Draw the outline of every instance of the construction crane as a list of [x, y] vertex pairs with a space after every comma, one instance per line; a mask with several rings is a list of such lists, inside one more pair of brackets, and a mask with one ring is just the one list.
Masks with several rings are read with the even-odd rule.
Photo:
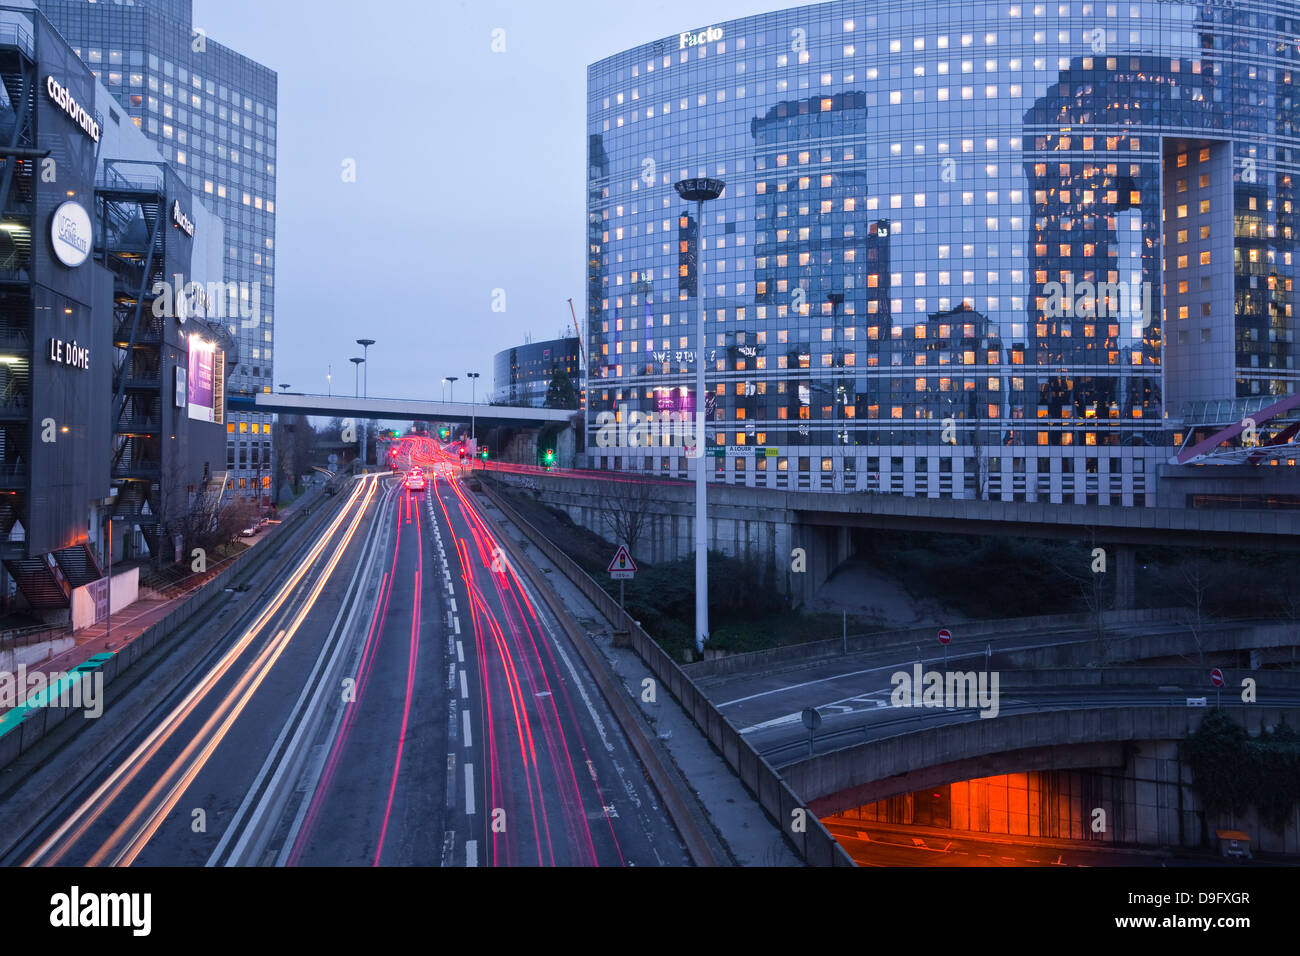
[[580, 407], [586, 408], [588, 382], [587, 377], [587, 369], [586, 352], [587, 344], [576, 319], [576, 313], [571, 296], [568, 301], [573, 319], [573, 326], [580, 339], [579, 352], [580, 372], [582, 376], [582, 389]]

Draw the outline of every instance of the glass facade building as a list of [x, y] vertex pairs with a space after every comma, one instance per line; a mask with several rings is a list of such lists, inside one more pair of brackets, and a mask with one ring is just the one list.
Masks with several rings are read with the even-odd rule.
[[561, 370], [568, 374], [573, 384], [575, 394], [580, 396], [582, 385], [579, 368], [580, 356], [580, 341], [576, 336], [540, 342], [531, 342], [496, 353], [494, 363], [493, 401], [502, 404], [540, 407], [544, 405], [550, 382], [555, 372]]
[[[97, 3], [86, 0], [40, 0], [37, 4], [135, 124], [149, 137], [210, 211], [225, 222], [224, 280], [240, 284], [240, 314], [227, 327], [239, 350], [229, 369], [228, 393], [271, 392], [273, 380], [277, 73], [213, 40], [193, 24], [191, 0], [137, 0], [133, 3]], [[272, 415], [238, 413], [227, 418], [227, 473], [235, 491], [252, 496], [259, 485], [270, 494]]]
[[[1213, 399], [1286, 397], [1300, 380], [1295, 306], [1298, 152], [1296, 82], [1300, 61], [1300, 2], [868, 2], [841, 0], [683, 30], [593, 64], [588, 71], [588, 455], [594, 465], [686, 475], [682, 443], [650, 429], [654, 442], [601, 443], [599, 422], [693, 410], [696, 357], [706, 362], [708, 467], [715, 480], [770, 487], [1137, 506], [1153, 505], [1156, 474], [1185, 436], [1184, 410]], [[698, 175], [726, 180], [723, 196], [705, 204], [702, 224], [673, 182]], [[696, 342], [697, 295], [704, 296], [705, 341]]]

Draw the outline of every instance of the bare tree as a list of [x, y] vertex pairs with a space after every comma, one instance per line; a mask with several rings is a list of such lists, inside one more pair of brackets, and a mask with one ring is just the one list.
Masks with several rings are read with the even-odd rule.
[[210, 482], [199, 488], [185, 507], [176, 508], [165, 526], [167, 534], [181, 537], [183, 555], [190, 554], [196, 547], [210, 554], [238, 537], [241, 530], [256, 521], [257, 507], [253, 500], [237, 497], [227, 501], [223, 489]]
[[645, 529], [654, 495], [653, 484], [634, 480], [606, 481], [609, 490], [601, 494], [597, 500], [597, 506], [600, 512], [602, 523], [615, 543], [625, 544], [630, 552], [635, 553], [637, 544]]
[[1216, 581], [1217, 565], [1202, 554], [1179, 564], [1174, 585], [1175, 594], [1187, 605], [1184, 611], [1184, 619], [1197, 650], [1198, 664], [1203, 667], [1205, 663], [1203, 640], [1206, 628], [1210, 621], [1210, 616], [1206, 610], [1207, 598]]
[[278, 501], [278, 489], [287, 481], [296, 492], [301, 490], [302, 475], [311, 467], [316, 447], [316, 433], [304, 415], [282, 415], [273, 427], [273, 441], [278, 470], [273, 490]]
[[1067, 564], [1056, 561], [1052, 562], [1056, 571], [1075, 586], [1089, 613], [1092, 622], [1095, 660], [1098, 665], [1104, 665], [1109, 659], [1111, 642], [1106, 628], [1104, 615], [1109, 603], [1106, 584], [1107, 563], [1108, 557], [1105, 550], [1098, 544], [1097, 531], [1093, 527], [1085, 544], [1092, 545], [1081, 553], [1078, 560]]

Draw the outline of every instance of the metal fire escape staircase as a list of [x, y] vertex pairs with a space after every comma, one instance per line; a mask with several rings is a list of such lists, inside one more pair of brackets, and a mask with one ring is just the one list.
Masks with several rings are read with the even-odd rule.
[[162, 522], [162, 421], [165, 384], [161, 379], [165, 316], [154, 316], [154, 284], [167, 281], [164, 266], [166, 191], [162, 170], [149, 164], [130, 164], [146, 171], [126, 176], [110, 161], [95, 191], [100, 220], [98, 256], [114, 276], [114, 339], [113, 406], [114, 436], [111, 477], [117, 492], [112, 512], [128, 525], [139, 528], [152, 555], [161, 554], [164, 532]]

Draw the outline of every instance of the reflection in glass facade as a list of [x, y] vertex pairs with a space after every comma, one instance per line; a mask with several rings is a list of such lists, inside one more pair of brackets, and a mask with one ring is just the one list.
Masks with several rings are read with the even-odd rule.
[[[37, 0], [40, 8], [131, 118], [226, 226], [225, 281], [239, 283], [252, 316], [236, 320], [228, 329], [238, 345], [238, 361], [231, 365], [227, 392], [270, 392], [273, 384], [277, 73], [215, 41], [193, 23], [192, 0], [138, 0], [134, 3], [89, 3], [84, 0]], [[227, 471], [236, 493], [252, 495], [259, 484], [269, 491], [272, 473], [270, 414], [239, 414], [227, 419]]]
[[[1297, 160], [1295, 78], [1300, 62], [1300, 2], [853, 2], [845, 0], [712, 25], [700, 24], [593, 64], [588, 75], [588, 318], [591, 416], [653, 412], [693, 388], [696, 355], [707, 363], [709, 468], [719, 480], [760, 486], [1140, 506], [1154, 503], [1155, 472], [1184, 436], [1181, 417], [1187, 402], [1294, 393], [1298, 379], [1294, 304]], [[599, 447], [587, 428], [593, 464], [686, 475], [680, 447]], [[694, 175], [725, 179], [723, 198], [705, 204], [702, 225], [671, 184]], [[705, 298], [706, 341], [695, 342], [696, 291]]]

